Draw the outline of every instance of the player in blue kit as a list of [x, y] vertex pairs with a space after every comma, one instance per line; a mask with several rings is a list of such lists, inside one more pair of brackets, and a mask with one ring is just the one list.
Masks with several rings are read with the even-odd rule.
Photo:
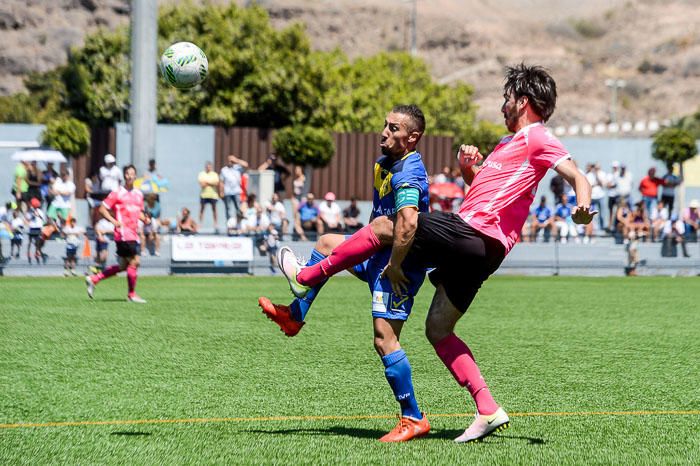
[[[401, 330], [412, 309], [414, 298], [425, 278], [425, 268], [405, 268], [404, 273], [409, 281], [402, 293], [393, 293], [390, 281], [382, 276], [391, 255], [391, 248], [385, 248], [348, 271], [368, 283], [372, 298], [372, 312], [374, 328], [374, 345], [384, 364], [386, 377], [401, 408], [401, 417], [396, 427], [379, 440], [383, 442], [401, 442], [425, 435], [431, 430], [428, 420], [419, 409], [415, 398], [409, 361], [399, 342]], [[429, 211], [429, 200], [427, 175], [421, 156], [415, 149], [425, 129], [425, 119], [421, 110], [416, 105], [398, 105], [387, 115], [382, 133], [380, 146], [383, 154], [376, 162], [374, 168], [374, 188], [372, 217], [387, 216], [395, 217], [394, 236], [399, 237], [413, 234], [417, 224], [418, 213]], [[266, 296], [258, 299], [265, 315], [279, 325], [286, 335], [295, 336], [304, 324], [305, 316], [326, 280], [323, 280], [297, 298], [288, 306], [273, 304]], [[334, 248], [346, 240], [344, 235], [326, 234], [319, 239], [306, 266], [311, 266], [331, 255]], [[371, 226], [367, 225], [353, 235], [351, 240], [362, 246], [365, 242], [380, 243]], [[283, 271], [285, 262], [297, 260], [289, 247], [282, 247], [278, 253], [278, 260]]]

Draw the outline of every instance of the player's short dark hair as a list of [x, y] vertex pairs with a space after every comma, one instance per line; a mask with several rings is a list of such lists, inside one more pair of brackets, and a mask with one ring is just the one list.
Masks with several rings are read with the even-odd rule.
[[392, 113], [398, 113], [410, 116], [412, 123], [412, 127], [408, 129], [411, 131], [417, 131], [422, 134], [425, 130], [425, 117], [421, 109], [417, 105], [413, 104], [402, 104], [396, 105], [392, 108]]
[[136, 168], [133, 164], [129, 164], [123, 167], [123, 174], [125, 175], [128, 169], [132, 168], [136, 174], [137, 172]]
[[504, 91], [506, 95], [512, 94], [516, 100], [523, 96], [527, 96], [532, 108], [545, 122], [550, 118], [554, 111], [556, 104], [557, 94], [555, 81], [543, 67], [535, 65], [529, 66], [522, 63], [515, 66], [506, 68]]

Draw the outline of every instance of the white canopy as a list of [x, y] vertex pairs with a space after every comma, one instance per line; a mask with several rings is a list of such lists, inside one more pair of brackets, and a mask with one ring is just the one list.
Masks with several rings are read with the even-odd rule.
[[28, 150], [16, 151], [10, 158], [14, 161], [31, 161], [44, 162], [63, 163], [67, 162], [66, 157], [59, 151], [47, 149], [32, 149]]

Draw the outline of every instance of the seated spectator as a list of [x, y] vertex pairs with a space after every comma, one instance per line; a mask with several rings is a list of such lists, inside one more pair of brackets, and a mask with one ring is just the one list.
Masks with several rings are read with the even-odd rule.
[[539, 205], [533, 210], [531, 215], [532, 217], [530, 235], [530, 242], [536, 242], [539, 233], [542, 231], [543, 241], [548, 243], [554, 226], [554, 220], [551, 209], [546, 204], [546, 196], [542, 196]]
[[342, 213], [340, 208], [336, 202], [336, 195], [332, 192], [327, 192], [324, 198], [325, 201], [319, 207], [319, 217], [322, 223], [323, 228], [321, 232], [339, 232], [343, 231], [342, 218]]
[[[684, 222], [679, 218], [677, 214], [672, 214], [669, 220], [664, 225], [662, 236], [663, 243], [673, 243], [681, 245], [683, 256], [687, 258], [690, 256], [687, 251], [685, 238], [686, 234], [686, 227]], [[674, 251], [673, 256], [677, 255]]]
[[657, 204], [656, 208], [649, 214], [649, 218], [651, 226], [651, 241], [659, 241], [661, 237], [662, 230], [665, 223], [669, 218], [669, 210], [666, 206], [664, 201], [660, 200]]
[[66, 248], [64, 262], [64, 276], [77, 276], [75, 269], [77, 261], [77, 250], [81, 243], [81, 239], [86, 231], [81, 227], [76, 225], [76, 219], [72, 216], [63, 228], [61, 233], [66, 242]]
[[620, 233], [626, 242], [629, 235], [631, 219], [632, 219], [632, 213], [630, 209], [627, 201], [625, 197], [620, 197], [618, 201], [616, 213], [616, 226], [618, 233]]
[[238, 223], [237, 216], [233, 215], [235, 216], [228, 217], [226, 226], [227, 230], [227, 235], [230, 236], [237, 236], [241, 234]]
[[270, 225], [270, 220], [268, 216], [258, 204], [255, 208], [248, 208], [245, 216], [241, 222], [241, 234], [254, 236], [261, 235]]
[[360, 211], [357, 205], [357, 198], [353, 196], [350, 201], [349, 206], [343, 210], [343, 222], [345, 225], [345, 231], [351, 234], [358, 230], [364, 226], [360, 221]]
[[315, 197], [312, 192], [306, 195], [305, 201], [300, 204], [298, 210], [298, 215], [295, 221], [295, 230], [301, 241], [308, 241], [304, 231], [316, 231], [320, 237], [323, 231], [323, 227], [319, 217], [319, 210], [315, 203]]
[[177, 233], [187, 236], [196, 234], [198, 232], [198, 228], [197, 224], [192, 217], [189, 208], [183, 208], [181, 215], [178, 219], [177, 226]]
[[273, 193], [272, 197], [270, 202], [266, 204], [266, 210], [269, 217], [271, 226], [275, 228], [278, 232], [279, 239], [282, 240], [288, 228], [289, 222], [286, 209], [284, 205], [281, 201], [278, 193]]
[[629, 224], [629, 230], [634, 232], [636, 238], [638, 238], [643, 241], [646, 241], [649, 236], [651, 228], [650, 222], [645, 208], [646, 202], [640, 201], [635, 206], [635, 208], [631, 215], [631, 220]]
[[554, 217], [554, 223], [559, 239], [561, 243], [566, 243], [569, 236], [578, 240], [578, 233], [577, 226], [571, 218], [572, 206], [568, 201], [569, 197], [565, 192], [560, 198], [560, 202], [556, 207]]
[[684, 209], [683, 216], [683, 221], [685, 224], [685, 233], [687, 241], [695, 242], [698, 238], [698, 230], [700, 226], [700, 201], [694, 199], [689, 202], [688, 208]]

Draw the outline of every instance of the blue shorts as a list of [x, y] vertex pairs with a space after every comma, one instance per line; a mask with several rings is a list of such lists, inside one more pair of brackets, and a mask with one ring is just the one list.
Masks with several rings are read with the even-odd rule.
[[426, 276], [426, 272], [423, 268], [407, 271], [404, 267], [404, 272], [409, 280], [407, 294], [403, 296], [397, 296], [392, 292], [390, 280], [379, 278], [391, 255], [391, 248], [386, 248], [361, 264], [356, 266], [352, 269], [360, 279], [368, 283], [372, 298], [372, 317], [377, 318], [383, 318], [389, 320], [397, 320], [406, 321], [411, 312], [415, 296], [419, 290]]

